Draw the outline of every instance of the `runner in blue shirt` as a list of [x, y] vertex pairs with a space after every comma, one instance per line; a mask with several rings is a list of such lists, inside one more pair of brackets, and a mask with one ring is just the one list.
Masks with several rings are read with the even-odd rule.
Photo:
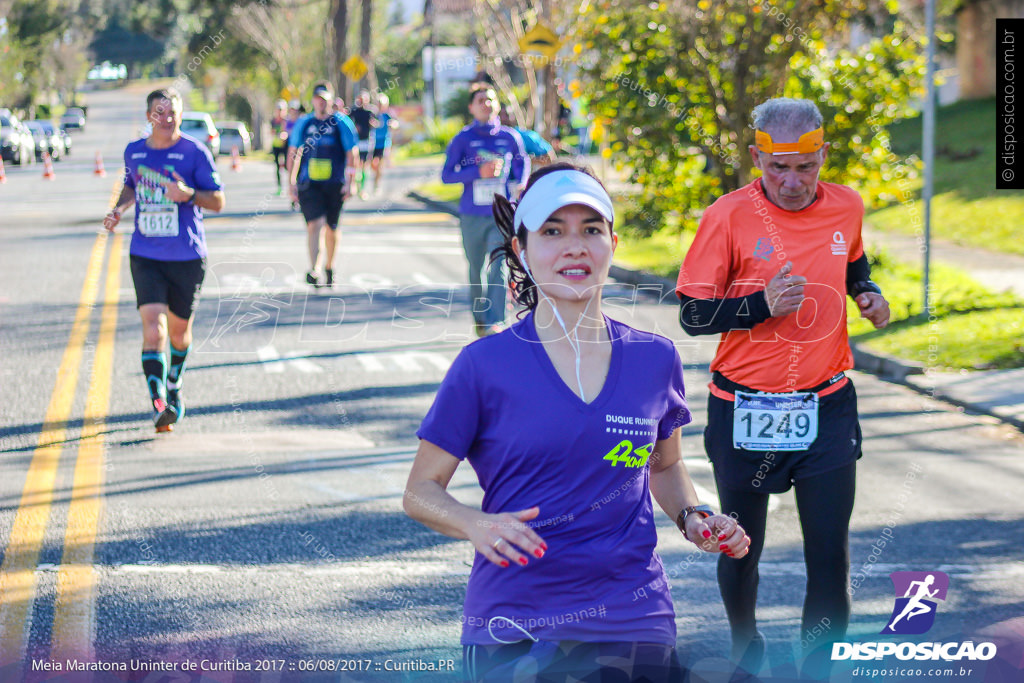
[[[193, 318], [205, 272], [207, 252], [203, 222], [203, 209], [220, 212], [225, 201], [221, 180], [210, 152], [201, 142], [180, 132], [182, 101], [177, 91], [168, 88], [152, 91], [147, 98], [147, 118], [153, 129], [149, 137], [128, 143], [124, 155], [125, 172], [124, 186], [115, 206], [104, 219], [105, 228], [112, 232], [128, 208], [135, 204], [134, 230], [130, 247], [130, 263], [143, 330], [142, 368], [149, 390], [156, 431], [170, 431], [174, 423], [184, 417], [185, 409], [181, 391], [186, 358], [191, 348]], [[170, 365], [164, 354], [170, 337]]]
[[[537, 680], [564, 680], [569, 673], [581, 679], [604, 667], [623, 668], [628, 680], [670, 681], [680, 677], [673, 605], [663, 565], [655, 550], [657, 539], [651, 495], [691, 541], [708, 551], [743, 557], [750, 541], [734, 520], [700, 504], [681, 457], [680, 428], [691, 420], [685, 400], [681, 361], [670, 339], [628, 327], [601, 314], [601, 295], [616, 244], [611, 199], [593, 175], [561, 162], [534, 173], [516, 210], [503, 198], [495, 199], [495, 215], [506, 239], [500, 251], [507, 260], [518, 302], [528, 308], [525, 317], [505, 331], [466, 346], [450, 368], [417, 434], [421, 439], [403, 499], [407, 514], [449, 537], [469, 540], [477, 551], [468, 583], [463, 618], [464, 669], [468, 680], [512, 680], [517, 665], [535, 665]], [[473, 466], [484, 492], [482, 510], [458, 502], [445, 490], [462, 460]]]
[[[356, 133], [351, 121], [346, 115], [331, 112], [333, 97], [330, 83], [320, 82], [313, 89], [313, 113], [298, 120], [292, 130], [289, 141], [288, 167], [292, 199], [299, 203], [307, 228], [310, 268], [306, 276], [307, 282], [315, 287], [324, 286], [330, 287], [333, 283], [333, 265], [338, 237], [337, 232], [344, 199], [350, 195], [350, 181], [356, 159]], [[318, 275], [319, 247], [322, 231], [325, 245], [325, 279], [322, 286]]]
[[540, 168], [555, 161], [555, 155], [553, 147], [539, 134], [532, 130], [515, 126], [507, 106], [503, 105], [499, 115], [501, 124], [515, 130], [521, 136], [526, 153], [530, 156], [531, 168]]
[[371, 162], [371, 166], [374, 176], [374, 194], [380, 194], [380, 182], [385, 154], [389, 153], [392, 143], [392, 130], [399, 126], [399, 122], [392, 114], [390, 110], [390, 102], [388, 96], [382, 93], [378, 97], [378, 110], [377, 117], [379, 125], [374, 131], [374, 143]]
[[492, 87], [482, 86], [471, 90], [468, 107], [474, 121], [457, 134], [449, 145], [441, 176], [444, 183], [464, 183], [464, 191], [459, 204], [460, 224], [465, 252], [469, 265], [469, 280], [476, 331], [479, 336], [498, 332], [505, 317], [506, 295], [501, 263], [495, 260], [487, 266], [486, 289], [481, 282], [487, 256], [503, 242], [492, 216], [491, 207], [495, 193], [513, 199], [529, 175], [530, 167], [521, 138], [515, 131], [500, 125], [497, 117], [499, 105], [496, 93]]

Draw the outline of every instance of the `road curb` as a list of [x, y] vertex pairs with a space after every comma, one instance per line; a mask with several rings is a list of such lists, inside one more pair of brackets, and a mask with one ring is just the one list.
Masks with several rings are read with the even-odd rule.
[[[993, 417], [1024, 432], [1024, 420], [997, 409], [972, 401], [959, 399], [941, 390], [915, 378], [926, 378], [925, 365], [866, 349], [851, 340], [850, 344], [854, 359], [854, 369], [874, 375], [883, 380], [902, 385], [918, 393], [974, 413]], [[662, 288], [662, 298], [666, 293], [674, 292], [676, 284], [674, 280], [643, 271], [613, 264], [609, 274], [618, 281], [637, 286], [657, 287]], [[458, 215], [457, 206], [452, 203], [435, 200], [414, 191], [409, 191], [407, 196], [437, 210]]]

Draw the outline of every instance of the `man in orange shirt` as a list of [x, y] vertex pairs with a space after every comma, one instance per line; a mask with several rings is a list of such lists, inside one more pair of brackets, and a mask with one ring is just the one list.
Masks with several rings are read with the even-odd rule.
[[826, 673], [829, 643], [844, 638], [850, 615], [848, 531], [854, 498], [856, 461], [862, 455], [855, 389], [844, 372], [854, 366], [846, 329], [846, 294], [854, 298], [862, 315], [880, 329], [889, 322], [889, 306], [871, 277], [861, 238], [863, 202], [854, 189], [818, 180], [829, 146], [823, 139], [822, 116], [813, 102], [778, 97], [753, 109], [756, 144], [749, 151], [762, 177], [716, 201], [706, 212], [680, 272], [676, 291], [681, 300], [680, 323], [689, 334], [722, 334], [712, 368], [705, 447], [714, 468], [723, 514], [734, 514], [753, 540], [748, 557], [718, 565], [718, 580], [732, 631], [734, 661], [751, 673], [764, 661], [764, 638], [756, 629], [755, 609], [759, 559], [764, 543], [768, 496], [794, 487], [803, 535], [808, 580], [802, 620], [804, 648], [815, 655], [804, 661], [804, 674], [814, 677]]

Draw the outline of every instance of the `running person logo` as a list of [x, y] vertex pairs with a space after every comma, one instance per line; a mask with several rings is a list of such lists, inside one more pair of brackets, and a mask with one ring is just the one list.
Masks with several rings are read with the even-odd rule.
[[881, 634], [892, 634], [913, 635], [926, 633], [934, 623], [937, 605], [936, 600], [946, 600], [949, 583], [948, 574], [938, 571], [926, 572], [895, 572], [890, 575], [894, 585], [896, 599], [892, 614]]

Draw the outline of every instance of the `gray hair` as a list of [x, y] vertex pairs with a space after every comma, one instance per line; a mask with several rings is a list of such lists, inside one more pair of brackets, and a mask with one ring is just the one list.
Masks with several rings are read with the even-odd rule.
[[823, 118], [816, 105], [811, 100], [806, 100], [782, 97], [770, 99], [755, 107], [752, 112], [752, 121], [754, 129], [781, 135], [797, 136], [822, 126]]

